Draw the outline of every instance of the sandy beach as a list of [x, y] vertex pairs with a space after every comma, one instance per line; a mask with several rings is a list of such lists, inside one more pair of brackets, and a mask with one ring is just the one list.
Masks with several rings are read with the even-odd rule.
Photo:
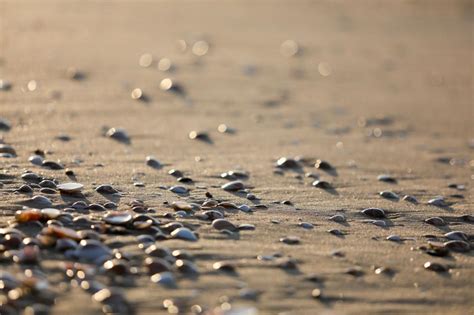
[[[26, 1], [0, 0], [0, 183], [0, 314], [242, 314], [468, 314], [474, 311], [473, 205], [474, 157], [473, 55], [473, 1]], [[84, 240], [95, 240], [96, 252], [86, 252]], [[80, 183], [76, 191], [63, 183]], [[20, 213], [30, 213], [23, 222]]]

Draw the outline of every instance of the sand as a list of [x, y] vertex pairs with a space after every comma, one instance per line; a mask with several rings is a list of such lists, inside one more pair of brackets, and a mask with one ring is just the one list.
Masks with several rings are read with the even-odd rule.
[[[99, 184], [109, 183], [124, 193], [113, 200], [126, 210], [131, 199], [141, 199], [160, 213], [170, 211], [162, 202], [203, 200], [206, 190], [221, 200], [252, 205], [251, 201], [218, 188], [227, 181], [218, 177], [224, 171], [241, 168], [251, 174], [246, 183], [268, 208], [250, 214], [229, 210], [228, 219], [235, 223], [255, 223], [256, 231], [241, 231], [239, 239], [231, 239], [212, 229], [208, 223], [192, 219], [181, 220], [199, 224], [200, 240], [195, 243], [173, 240], [162, 243], [170, 248], [190, 249], [202, 274], [197, 280], [180, 279], [177, 289], [169, 290], [152, 283], [147, 276], [136, 277], [135, 284], [121, 289], [138, 314], [165, 314], [163, 298], [183, 298], [187, 306], [181, 310], [186, 314], [195, 303], [212, 309], [222, 303], [222, 296], [230, 297], [233, 308], [251, 306], [260, 314], [464, 314], [474, 311], [473, 289], [474, 263], [472, 253], [453, 253], [451, 258], [432, 257], [415, 248], [427, 244], [429, 234], [439, 237], [449, 231], [460, 230], [472, 235], [474, 227], [458, 218], [472, 213], [473, 149], [473, 79], [472, 1], [198, 1], [0, 1], [0, 78], [12, 81], [12, 91], [0, 91], [0, 116], [12, 122], [12, 130], [2, 135], [4, 142], [15, 146], [17, 158], [0, 160], [3, 172], [16, 176], [1, 189], [1, 223], [5, 226], [26, 196], [10, 193], [22, 183], [19, 175], [26, 169], [66, 182], [70, 181], [62, 171], [47, 170], [30, 164], [28, 158], [36, 148], [49, 151], [48, 159], [58, 160], [74, 171], [88, 201], [104, 203], [108, 199], [93, 190]], [[59, 288], [61, 259], [45, 256], [41, 263], [58, 298], [51, 314], [101, 314], [100, 305], [91, 302], [90, 295], [77, 288]], [[281, 156], [319, 158], [330, 162], [337, 170], [336, 175], [305, 166], [302, 179], [292, 170], [281, 175], [273, 174], [275, 160]], [[260, 265], [255, 256], [276, 252], [291, 256], [299, 262], [297, 272]], [[195, 181], [189, 197], [180, 197], [159, 187], [178, 184], [167, 172], [172, 167], [183, 171]], [[170, 58], [177, 69], [171, 73], [140, 67], [137, 62], [143, 53]], [[387, 229], [363, 222], [360, 210], [369, 207], [380, 207], [390, 212]], [[176, 40], [206, 40], [210, 45], [209, 52], [201, 57], [177, 51]], [[239, 261], [238, 276], [227, 276], [212, 271], [213, 262], [224, 259]], [[132, 141], [127, 145], [102, 136], [102, 126], [126, 128]], [[419, 204], [382, 199], [377, 193], [386, 190], [417, 196]], [[311, 186], [312, 179], [304, 177], [304, 172], [316, 172], [335, 187], [333, 194]], [[159, 90], [159, 82], [169, 76], [185, 89], [186, 97]], [[279, 52], [282, 41], [295, 40], [301, 47], [299, 55], [288, 59]], [[423, 269], [425, 261], [436, 261], [453, 267], [449, 273], [440, 274]], [[107, 241], [121, 240], [127, 244], [123, 250], [140, 253], [131, 236], [107, 236]], [[190, 130], [208, 131], [211, 143], [187, 139]], [[238, 298], [242, 286], [262, 292], [255, 301]], [[443, 209], [426, 204], [429, 199], [442, 195], [452, 205]], [[84, 80], [69, 80], [65, 75], [66, 68], [75, 67], [85, 74]], [[153, 155], [166, 166], [159, 171], [144, 165], [147, 155]], [[444, 217], [450, 225], [436, 228], [422, 221], [433, 216]], [[288, 234], [301, 237], [300, 245], [285, 245], [278, 240]], [[148, 98], [147, 102], [132, 100], [130, 94], [134, 88], [141, 88]], [[393, 276], [375, 275], [373, 267], [386, 266], [396, 270]], [[398, 180], [397, 185], [377, 181], [378, 174], [390, 174]], [[356, 277], [343, 273], [347, 268], [359, 266], [365, 275]], [[344, 213], [348, 223], [341, 224], [327, 220], [336, 213]], [[217, 126], [223, 122], [237, 131], [232, 134], [218, 133]], [[384, 239], [392, 233], [410, 239], [397, 244]], [[54, 206], [65, 208], [70, 201], [53, 194]], [[326, 298], [320, 301], [310, 298], [313, 288], [320, 288]], [[303, 279], [312, 273], [324, 280], [317, 284]], [[0, 268], [21, 273], [20, 267], [3, 263]], [[340, 229], [347, 234], [341, 238], [326, 232], [330, 229]], [[301, 220], [315, 224], [309, 231], [297, 225]], [[30, 92], [26, 87], [30, 79], [37, 82], [37, 90]], [[467, 187], [461, 192], [447, 186], [453, 182]], [[72, 138], [67, 143], [54, 138], [64, 133]], [[437, 162], [438, 158], [453, 159], [452, 164]], [[334, 257], [333, 250], [343, 251], [345, 257]], [[134, 187], [134, 179], [143, 182], [146, 187]], [[371, 124], [375, 118], [385, 118], [385, 123]], [[289, 199], [294, 205], [275, 204]], [[243, 73], [255, 66], [255, 74]]]

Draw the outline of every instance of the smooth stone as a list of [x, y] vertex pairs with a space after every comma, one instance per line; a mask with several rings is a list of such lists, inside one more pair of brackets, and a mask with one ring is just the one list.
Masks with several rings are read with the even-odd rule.
[[377, 179], [379, 181], [391, 183], [395, 183], [398, 181], [395, 178], [389, 175], [385, 174], [382, 174], [378, 176]]
[[189, 192], [189, 191], [186, 187], [182, 186], [173, 186], [169, 188], [169, 192], [170, 191], [177, 194], [185, 194]]
[[162, 165], [157, 159], [152, 156], [147, 156], [146, 159], [146, 165], [147, 165], [153, 168], [158, 169], [162, 167]]
[[41, 165], [43, 167], [48, 168], [52, 170], [60, 170], [64, 168], [60, 163], [53, 161], [48, 160], [44, 160]]
[[7, 119], [3, 118], [0, 117], [0, 130], [5, 131], [9, 131], [11, 128], [11, 124]]
[[237, 228], [234, 224], [229, 221], [225, 219], [217, 219], [212, 222], [212, 227], [218, 230], [225, 230], [236, 231], [237, 229]]
[[44, 160], [43, 157], [42, 157], [38, 155], [34, 155], [30, 156], [28, 160], [31, 164], [39, 166], [41, 166]]
[[31, 198], [30, 201], [34, 203], [36, 207], [43, 208], [50, 208], [53, 204], [51, 200], [44, 196], [38, 195]]
[[363, 210], [362, 209], [361, 213], [367, 216], [375, 218], [385, 218], [386, 216], [385, 212], [383, 209], [377, 208], [367, 208]]
[[296, 236], [288, 236], [280, 238], [280, 242], [282, 242], [286, 244], [292, 245], [299, 244], [300, 242], [300, 238]]
[[329, 219], [333, 221], [338, 223], [342, 223], [346, 222], [346, 219], [344, 215], [340, 214], [336, 214], [336, 215], [331, 216]]
[[[102, 257], [107, 257], [111, 256], [112, 252], [110, 249], [99, 241], [94, 239], [88, 239], [80, 241], [79, 245], [76, 250], [74, 250], [71, 254], [75, 257], [81, 260], [92, 262]], [[68, 253], [69, 251], [65, 252]]]
[[401, 242], [402, 240], [402, 238], [400, 236], [396, 235], [389, 235], [386, 239], [386, 240], [396, 242]]
[[105, 136], [106, 136], [115, 140], [126, 143], [130, 142], [130, 138], [126, 130], [122, 128], [111, 128], [106, 132]]
[[106, 184], [102, 184], [104, 185], [99, 185], [99, 186], [95, 188], [96, 192], [103, 194], [113, 194], [118, 193], [118, 191], [110, 185]]
[[424, 264], [424, 268], [427, 270], [428, 270], [436, 272], [447, 272], [449, 269], [445, 266], [439, 263], [433, 262], [427, 262]]
[[370, 223], [377, 226], [382, 227], [387, 227], [387, 223], [385, 221], [381, 220], [370, 220]]
[[19, 187], [16, 191], [22, 193], [33, 193], [33, 189], [29, 186], [27, 185], [23, 185]]
[[315, 164], [314, 167], [318, 169], [327, 170], [332, 170], [334, 169], [331, 164], [326, 161], [320, 160], [318, 159]]
[[399, 196], [395, 193], [391, 191], [381, 191], [379, 194], [381, 197], [389, 199], [398, 200], [399, 198]]
[[255, 225], [251, 224], [243, 223], [245, 224], [241, 224], [238, 226], [238, 230], [241, 231], [246, 231], [255, 230]]
[[213, 269], [215, 270], [227, 272], [234, 272], [236, 271], [236, 267], [235, 264], [229, 261], [218, 261], [213, 264]]
[[250, 206], [244, 204], [242, 205], [241, 205], [238, 207], [240, 211], [241, 210], [243, 212], [249, 213], [247, 212], [252, 212], [252, 210]]
[[331, 184], [329, 182], [321, 180], [317, 180], [312, 183], [312, 186], [319, 188], [326, 189], [328, 189], [332, 188]]
[[439, 217], [430, 217], [432, 218], [425, 219], [424, 222], [425, 222], [432, 225], [437, 226], [445, 226], [447, 224], [444, 219], [443, 219]]
[[106, 213], [103, 219], [107, 223], [113, 225], [125, 225], [131, 222], [132, 220], [132, 214], [126, 211], [113, 211]]
[[313, 229], [314, 227], [314, 225], [310, 223], [306, 222], [301, 222], [297, 225], [305, 229]]
[[300, 168], [301, 166], [296, 160], [291, 158], [282, 157], [278, 159], [276, 163], [276, 166], [280, 168]]
[[445, 234], [444, 235], [447, 239], [454, 240], [467, 241], [465, 242], [469, 241], [469, 238], [467, 234], [461, 231], [452, 231]]
[[5, 144], [0, 144], [0, 153], [3, 153], [8, 154], [12, 156], [16, 156], [16, 151], [11, 145]]
[[416, 204], [417, 202], [418, 204], [418, 200], [416, 199], [417, 198], [411, 195], [405, 195], [403, 198], [404, 201]]
[[174, 201], [171, 206], [175, 210], [192, 211], [193, 209], [192, 205], [186, 202], [182, 201]]
[[187, 228], [183, 227], [182, 227], [174, 230], [170, 233], [171, 237], [177, 239], [181, 239], [189, 241], [196, 241], [199, 239], [198, 238], [195, 233]]
[[195, 275], [199, 274], [199, 271], [197, 266], [191, 261], [182, 259], [178, 259], [175, 263], [176, 269], [180, 272], [184, 274]]
[[342, 236], [346, 234], [345, 233], [338, 229], [332, 229], [328, 230], [328, 233], [338, 236]]
[[446, 200], [445, 202], [444, 197], [440, 196], [429, 200], [428, 203], [430, 205], [436, 206], [439, 207], [446, 207], [447, 205]]
[[39, 175], [35, 173], [25, 173], [21, 175], [21, 178], [26, 181], [33, 181], [38, 182], [42, 180], [42, 177]]
[[176, 281], [174, 276], [172, 272], [166, 271], [165, 272], [157, 273], [151, 276], [151, 281], [157, 284], [159, 284], [168, 287], [173, 287], [176, 285]]
[[236, 191], [244, 189], [245, 187], [244, 183], [238, 180], [237, 181], [233, 181], [225, 184], [221, 186], [222, 189], [226, 191]]
[[183, 176], [183, 173], [180, 171], [175, 169], [171, 169], [168, 173], [170, 175], [178, 178]]
[[460, 240], [450, 240], [450, 241], [443, 243], [444, 247], [450, 250], [458, 252], [468, 252], [471, 250], [471, 246], [468, 242]]
[[71, 194], [78, 193], [82, 190], [84, 186], [82, 184], [78, 183], [70, 182], [72, 183], [66, 183], [60, 184], [56, 187], [58, 188], [60, 192]]

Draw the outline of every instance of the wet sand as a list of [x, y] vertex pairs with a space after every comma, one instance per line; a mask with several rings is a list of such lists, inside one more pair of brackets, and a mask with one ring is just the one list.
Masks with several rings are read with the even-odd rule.
[[[418, 249], [432, 239], [444, 240], [443, 233], [459, 230], [473, 236], [474, 226], [460, 218], [472, 213], [473, 150], [472, 1], [360, 1], [356, 4], [342, 1], [198, 2], [0, 1], [0, 79], [12, 81], [11, 91], [0, 91], [0, 116], [11, 121], [12, 129], [2, 134], [3, 141], [15, 147], [17, 158], [0, 158], [3, 173], [15, 176], [1, 187], [1, 223], [4, 227], [27, 196], [10, 192], [24, 183], [19, 176], [27, 169], [62, 182], [72, 181], [60, 170], [48, 170], [28, 163], [28, 158], [36, 148], [48, 151], [47, 157], [73, 170], [88, 202], [104, 203], [109, 199], [93, 190], [98, 184], [111, 184], [123, 193], [109, 198], [118, 203], [120, 210], [130, 210], [130, 200], [141, 199], [160, 214], [173, 211], [163, 202], [205, 200], [205, 191], [222, 201], [253, 205], [244, 195], [225, 192], [219, 187], [227, 181], [218, 177], [223, 172], [239, 168], [251, 174], [245, 183], [268, 209], [257, 209], [252, 213], [226, 209], [230, 222], [255, 224], [256, 230], [240, 232], [238, 238], [231, 238], [213, 229], [208, 222], [189, 217], [176, 220], [196, 224], [199, 242], [169, 240], [159, 244], [174, 249], [187, 249], [194, 255], [201, 274], [197, 279], [179, 278], [177, 289], [167, 289], [151, 282], [147, 275], [132, 277], [135, 283], [121, 288], [137, 314], [165, 314], [162, 304], [165, 298], [179, 298], [185, 302], [180, 312], [189, 313], [193, 303], [211, 309], [221, 305], [227, 295], [233, 308], [251, 306], [261, 314], [468, 314], [474, 310], [473, 290], [474, 266], [473, 253], [453, 253], [448, 257], [433, 257]], [[44, 255], [40, 264], [57, 296], [57, 305], [51, 308], [51, 314], [101, 314], [100, 305], [92, 302], [89, 294], [78, 288], [59, 286], [61, 255]], [[327, 160], [337, 172], [326, 172], [309, 166], [275, 175], [275, 160], [285, 156]], [[179, 184], [167, 172], [174, 167], [194, 179], [189, 196], [182, 197], [159, 187]], [[298, 261], [297, 271], [261, 264], [255, 257], [279, 252]], [[143, 53], [170, 58], [176, 70], [170, 73], [137, 65]], [[209, 53], [200, 57], [176, 49], [176, 41], [182, 39], [190, 45], [198, 39], [210, 43]], [[388, 212], [385, 228], [365, 222], [360, 210], [377, 206]], [[102, 126], [126, 128], [132, 142], [127, 145], [102, 136]], [[123, 251], [143, 255], [132, 236], [107, 235], [106, 242], [123, 241]], [[214, 262], [226, 259], [238, 262], [237, 275], [230, 276], [211, 270]], [[169, 76], [184, 88], [186, 97], [160, 90], [160, 81]], [[419, 204], [383, 199], [377, 194], [384, 190], [417, 197]], [[300, 44], [300, 54], [290, 58], [281, 55], [280, 44], [289, 39]], [[313, 172], [332, 184], [334, 191], [315, 188], [305, 172]], [[450, 272], [438, 273], [423, 269], [426, 261], [435, 261], [451, 267]], [[74, 200], [57, 194], [49, 196], [56, 208], [65, 208]], [[262, 292], [255, 301], [238, 297], [242, 286]], [[64, 70], [72, 66], [85, 73], [83, 80], [69, 80]], [[207, 131], [210, 141], [188, 140], [188, 133], [193, 130]], [[166, 166], [157, 171], [145, 165], [145, 157], [153, 155]], [[436, 216], [444, 218], [449, 224], [438, 228], [422, 221]], [[435, 196], [444, 196], [449, 207], [435, 207], [426, 203]], [[134, 88], [142, 88], [148, 101], [134, 101], [129, 95]], [[278, 241], [289, 234], [300, 237], [300, 244], [288, 245]], [[22, 266], [3, 262], [0, 269], [21, 274]], [[390, 276], [374, 274], [374, 267], [392, 267], [395, 272]], [[379, 174], [389, 174], [398, 180], [395, 185], [376, 180]], [[335, 213], [343, 213], [348, 221], [342, 224], [328, 220]], [[218, 133], [217, 126], [223, 123], [235, 129], [235, 133]], [[390, 235], [398, 235], [408, 240], [394, 243], [384, 239]], [[346, 269], [359, 266], [362, 276], [347, 275]], [[314, 288], [322, 289], [324, 300], [310, 297]], [[30, 92], [26, 87], [29, 80], [37, 81], [37, 90]], [[298, 222], [311, 222], [315, 228], [307, 230], [298, 226]], [[54, 138], [64, 133], [72, 137], [67, 143]], [[314, 283], [304, 277], [314, 273], [322, 280]], [[466, 185], [464, 191], [447, 187], [451, 183]], [[326, 232], [333, 228], [346, 233], [339, 237]], [[255, 73], [243, 73], [250, 66], [255, 67]], [[143, 182], [145, 187], [134, 187], [133, 181]], [[332, 255], [338, 249], [343, 257]], [[280, 204], [289, 199], [293, 205]]]

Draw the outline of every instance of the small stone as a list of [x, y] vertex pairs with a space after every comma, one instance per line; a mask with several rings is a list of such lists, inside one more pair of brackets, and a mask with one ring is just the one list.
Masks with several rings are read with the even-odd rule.
[[0, 79], [0, 91], [9, 91], [11, 89], [12, 85], [13, 84], [9, 81], [8, 80]]
[[189, 139], [194, 140], [200, 140], [209, 141], [209, 135], [207, 133], [199, 131], [191, 131], [188, 136], [189, 136]]
[[314, 299], [321, 299], [322, 295], [322, 291], [319, 289], [313, 289], [311, 295]]
[[187, 194], [189, 191], [186, 187], [182, 186], [173, 186], [169, 188], [169, 192], [170, 191], [177, 194]]
[[471, 250], [471, 246], [468, 242], [461, 240], [450, 240], [450, 241], [443, 243], [444, 247], [450, 250], [458, 252], [468, 252]]
[[31, 164], [39, 166], [41, 166], [43, 162], [43, 157], [42, 157], [38, 155], [34, 155], [30, 156], [28, 160]]
[[418, 204], [418, 200], [416, 199], [417, 198], [411, 195], [405, 195], [403, 198], [403, 200], [408, 202], [416, 204], [417, 202]]
[[370, 223], [377, 226], [382, 227], [387, 227], [387, 223], [385, 221], [381, 220], [370, 220], [369, 223]]
[[57, 188], [57, 186], [53, 181], [49, 180], [42, 180], [39, 184], [39, 186], [44, 187], [53, 188]]
[[158, 169], [162, 167], [162, 165], [155, 157], [151, 156], [147, 156], [146, 159], [146, 165], [147, 165], [153, 168]]
[[246, 223], [245, 223], [238, 225], [238, 230], [241, 231], [246, 231], [255, 230], [255, 225]]
[[52, 201], [48, 198], [44, 196], [38, 195], [33, 197], [29, 200], [36, 206], [34, 207], [43, 208], [50, 208], [52, 205]]
[[342, 223], [346, 222], [346, 219], [344, 215], [340, 214], [336, 214], [336, 215], [331, 216], [329, 219], [333, 221], [338, 223]]
[[382, 191], [378, 194], [382, 197], [388, 199], [398, 200], [399, 198], [399, 196], [395, 193], [391, 191]]
[[118, 193], [118, 191], [110, 185], [106, 184], [102, 184], [104, 185], [99, 185], [99, 186], [95, 188], [96, 192], [100, 193], [101, 194], [114, 194]]
[[170, 175], [178, 178], [183, 176], [183, 173], [180, 171], [175, 169], [171, 169], [168, 173]]
[[328, 233], [338, 236], [344, 236], [345, 234], [345, 233], [338, 229], [332, 229], [328, 230]]
[[305, 229], [313, 229], [314, 227], [314, 225], [310, 223], [306, 222], [301, 222], [297, 225]]
[[131, 94], [131, 98], [135, 100], [143, 100], [144, 98], [144, 94], [141, 88], [136, 88], [132, 90]]
[[282, 157], [278, 159], [276, 163], [276, 166], [280, 168], [301, 168], [301, 165], [295, 160], [291, 158]]
[[242, 181], [236, 180], [238, 181], [233, 181], [225, 184], [221, 186], [222, 189], [226, 191], [236, 191], [241, 190], [245, 188], [245, 186]]
[[224, 230], [235, 231], [239, 229], [234, 225], [234, 224], [229, 221], [225, 219], [217, 219], [212, 222], [212, 227], [218, 230]]
[[322, 180], [317, 180], [312, 183], [312, 186], [319, 188], [326, 189], [331, 189], [332, 187], [330, 183]]
[[437, 226], [445, 226], [447, 223], [442, 218], [438, 217], [432, 217], [425, 220], [423, 221], [425, 222], [432, 225]]
[[466, 222], [473, 223], [474, 223], [474, 216], [470, 215], [464, 215], [460, 216], [461, 219]]
[[109, 224], [114, 225], [125, 225], [131, 222], [132, 220], [132, 214], [126, 211], [108, 211], [104, 217], [104, 221]]
[[386, 240], [396, 242], [401, 242], [402, 240], [400, 236], [396, 235], [389, 235], [386, 239]]
[[128, 134], [125, 129], [121, 128], [111, 128], [106, 132], [105, 136], [111, 138], [120, 142], [128, 143], [130, 142], [130, 138]]
[[242, 205], [241, 205], [238, 207], [240, 211], [247, 213], [252, 212], [252, 210], [250, 206], [244, 204]]
[[16, 156], [16, 151], [11, 145], [5, 144], [0, 144], [0, 153], [12, 155], [10, 156]]
[[256, 200], [257, 198], [254, 194], [250, 193], [249, 192], [246, 196], [246, 199], [251, 200]]
[[196, 241], [199, 239], [198, 238], [195, 233], [187, 228], [183, 227], [173, 230], [170, 234], [171, 236], [176, 239], [181, 239], [189, 241]]
[[33, 189], [29, 186], [27, 185], [23, 185], [16, 190], [16, 191], [20, 193], [24, 193], [28, 194], [29, 193], [33, 193]]
[[433, 262], [427, 262], [424, 264], [424, 268], [427, 270], [433, 271], [436, 272], [447, 272], [448, 270], [449, 269], [445, 266], [439, 263]]
[[331, 164], [325, 161], [321, 160], [318, 159], [315, 164], [314, 167], [318, 169], [327, 170], [331, 170], [335, 169], [331, 166]]
[[3, 131], [9, 131], [11, 129], [11, 125], [9, 121], [7, 119], [3, 118], [0, 117], [0, 130]]
[[54, 170], [60, 170], [64, 168], [60, 163], [53, 161], [48, 160], [44, 160], [41, 165], [43, 167], [48, 168]]
[[299, 244], [300, 242], [300, 238], [296, 236], [288, 236], [280, 238], [280, 242], [282, 242], [286, 244], [292, 245]]
[[439, 207], [446, 207], [447, 205], [446, 201], [445, 201], [444, 197], [440, 196], [437, 197], [432, 199], [431, 198], [428, 202], [429, 205], [431, 205]]
[[382, 174], [378, 176], [377, 179], [379, 181], [390, 183], [395, 183], [398, 181], [395, 178], [389, 175], [385, 174]]
[[192, 205], [186, 202], [182, 201], [174, 201], [171, 206], [174, 208], [172, 209], [179, 211], [179, 210], [188, 211], [192, 211], [193, 209]]
[[448, 239], [452, 240], [467, 241], [465, 242], [469, 241], [469, 238], [467, 234], [461, 231], [454, 231], [444, 234], [444, 236]]
[[361, 213], [367, 216], [375, 218], [385, 218], [386, 216], [385, 212], [383, 209], [377, 208], [367, 208], [363, 210], [362, 209]]
[[173, 287], [176, 285], [176, 281], [174, 276], [172, 272], [166, 271], [165, 272], [157, 273], [152, 275], [151, 277], [151, 281], [158, 284], [168, 287]]
[[213, 265], [213, 269], [216, 270], [233, 273], [237, 270], [236, 269], [235, 264], [231, 263], [233, 262], [225, 261], [218, 261], [220, 262], [215, 262]]
[[35, 173], [26, 173], [21, 175], [21, 178], [26, 181], [38, 182], [42, 180], [42, 177], [39, 175]]
[[83, 190], [83, 185], [79, 183], [75, 183], [71, 182], [72, 183], [64, 183], [57, 186], [60, 192], [68, 194], [75, 194], [81, 192], [82, 188]]

